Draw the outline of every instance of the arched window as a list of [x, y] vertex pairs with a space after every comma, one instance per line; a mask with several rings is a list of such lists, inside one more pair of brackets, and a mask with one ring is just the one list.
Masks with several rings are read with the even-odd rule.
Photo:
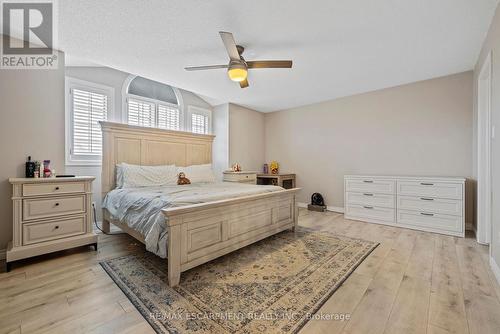
[[126, 108], [126, 120], [128, 124], [133, 125], [149, 127], [154, 127], [173, 130], [184, 130], [183, 121], [183, 109], [180, 100], [180, 95], [174, 87], [141, 77], [137, 76], [129, 78], [125, 84]]

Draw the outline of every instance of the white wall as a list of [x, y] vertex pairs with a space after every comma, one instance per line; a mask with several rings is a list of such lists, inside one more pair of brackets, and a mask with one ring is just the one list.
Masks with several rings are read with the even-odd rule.
[[[474, 72], [474, 85], [477, 85], [477, 78], [488, 54], [492, 51], [492, 101], [491, 99], [492, 124], [496, 129], [496, 137], [492, 141], [492, 169], [492, 220], [492, 232], [491, 253], [497, 267], [500, 267], [500, 173], [500, 5], [497, 9], [487, 36], [484, 43], [477, 63]], [[477, 110], [475, 110], [475, 115], [474, 119], [477, 120]], [[475, 121], [474, 128], [477, 128], [477, 121]], [[474, 155], [474, 160], [477, 165], [477, 159]], [[477, 139], [475, 139], [474, 143], [477, 143]]]
[[238, 163], [242, 166], [243, 170], [252, 171], [261, 171], [264, 163], [265, 151], [265, 118], [264, 114], [248, 108], [233, 104], [229, 104], [229, 161], [230, 165]]
[[[5, 249], [8, 241], [12, 240], [12, 204], [11, 199], [12, 189], [8, 181], [8, 177], [25, 177], [24, 163], [30, 154], [34, 160], [50, 159], [52, 167], [56, 169], [56, 173], [64, 173], [64, 53], [59, 53], [59, 69], [43, 70], [0, 70], [0, 155], [2, 159], [0, 171], [0, 250]], [[0, 35], [0, 44], [2, 41], [2, 35]]]
[[[329, 206], [343, 207], [343, 178], [344, 174], [439, 175], [471, 177], [472, 170], [472, 71], [459, 74], [335, 100], [288, 110], [266, 114], [265, 131], [266, 161], [277, 160], [284, 171], [297, 173], [297, 186], [303, 188], [298, 198], [302, 202], [309, 202], [312, 192], [321, 192]], [[468, 222], [472, 221], [472, 198], [468, 197]]]

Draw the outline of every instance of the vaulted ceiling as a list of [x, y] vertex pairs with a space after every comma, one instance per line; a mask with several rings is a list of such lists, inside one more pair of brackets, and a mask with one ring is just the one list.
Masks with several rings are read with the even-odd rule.
[[[119, 0], [59, 0], [59, 44], [61, 49], [73, 57], [108, 66], [170, 84], [209, 97], [218, 102], [231, 102], [265, 112], [280, 110], [469, 70], [473, 68], [499, 0], [311, 0], [307, 1], [261, 0], [244, 1], [158, 0], [143, 1]], [[249, 76], [250, 88], [243, 89], [228, 79], [224, 69], [188, 73], [182, 68], [193, 65], [226, 64], [229, 60], [217, 31], [232, 31], [237, 43], [246, 47], [244, 55], [247, 60], [260, 59], [293, 59], [293, 69], [273, 69], [251, 70]]]

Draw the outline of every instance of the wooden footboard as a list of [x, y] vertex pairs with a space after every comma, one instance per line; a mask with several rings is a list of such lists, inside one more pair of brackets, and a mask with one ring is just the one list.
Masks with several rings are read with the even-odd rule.
[[298, 220], [298, 212], [296, 200], [296, 193], [300, 188], [286, 190], [211, 202], [162, 210], [167, 219], [168, 231], [168, 278], [170, 286], [175, 286], [179, 284], [181, 271], [182, 272], [287, 229], [294, 229]]

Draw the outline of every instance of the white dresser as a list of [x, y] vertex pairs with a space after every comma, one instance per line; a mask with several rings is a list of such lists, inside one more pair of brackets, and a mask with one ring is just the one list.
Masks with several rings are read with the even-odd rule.
[[84, 245], [93, 245], [97, 251], [97, 235], [93, 234], [92, 223], [92, 183], [95, 177], [72, 177], [70, 178], [14, 178], [8, 179], [13, 188], [12, 200], [13, 204], [13, 240], [8, 246], [6, 256], [7, 271], [9, 270], [11, 262], [30, 257]]
[[347, 175], [344, 178], [344, 213], [346, 219], [350, 219], [439, 233], [463, 237], [465, 233], [465, 179], [453, 177], [424, 177], [382, 176]]

